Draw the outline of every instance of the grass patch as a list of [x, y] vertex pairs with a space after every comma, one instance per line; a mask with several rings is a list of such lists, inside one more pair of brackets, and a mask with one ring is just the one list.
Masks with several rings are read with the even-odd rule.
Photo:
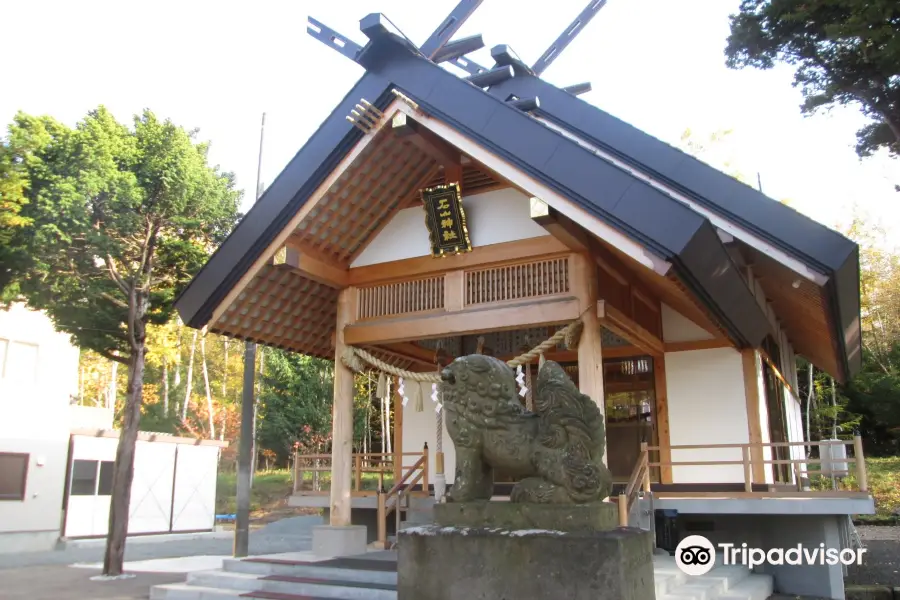
[[[874, 522], [897, 522], [897, 518], [892, 516], [893, 509], [900, 508], [900, 457], [889, 457], [885, 458], [867, 458], [866, 463], [869, 492], [873, 495], [876, 505], [876, 515], [860, 515], [856, 517], [859, 521]], [[832, 489], [831, 477], [814, 475], [813, 469], [816, 465], [810, 465], [810, 477], [811, 489], [818, 490], [828, 490]], [[839, 490], [858, 490], [858, 483], [855, 473], [855, 469], [851, 466], [850, 475], [837, 483]]]
[[868, 485], [876, 503], [876, 515], [858, 515], [860, 521], [889, 522], [898, 523], [900, 519], [892, 515], [893, 510], [900, 508], [900, 457], [890, 457], [886, 458], [866, 458]]
[[[259, 471], [254, 476], [252, 485], [250, 506], [251, 512], [270, 511], [284, 505], [293, 491], [293, 485], [290, 469]], [[217, 476], [216, 507], [216, 514], [234, 514], [236, 510], [236, 473], [220, 471]], [[302, 488], [306, 490], [316, 490], [327, 493], [330, 488], [330, 472], [318, 472], [317, 481], [313, 482], [314, 474], [310, 472], [304, 472]], [[363, 473], [360, 489], [373, 491], [379, 489], [379, 479], [376, 473]], [[383, 484], [387, 490], [393, 486], [393, 473], [383, 475]]]
[[[251, 512], [266, 510], [278, 505], [289, 497], [293, 488], [289, 470], [260, 471], [254, 475], [250, 503]], [[236, 495], [237, 473], [219, 472], [217, 478], [216, 505], [216, 514], [234, 514], [236, 510]]]

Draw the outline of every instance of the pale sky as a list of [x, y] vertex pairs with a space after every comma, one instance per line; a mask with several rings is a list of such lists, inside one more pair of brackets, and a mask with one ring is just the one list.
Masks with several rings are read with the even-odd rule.
[[[238, 186], [245, 190], [245, 211], [253, 201], [261, 114], [267, 112], [262, 182], [270, 183], [362, 74], [362, 68], [306, 35], [306, 18], [312, 16], [362, 45], [366, 40], [357, 23], [369, 12], [384, 12], [415, 44], [421, 44], [458, 0], [266, 0], [248, 1], [158, 0], [152, 3], [91, 0], [0, 0], [0, 22], [6, 54], [0, 79], [0, 120], [6, 125], [18, 110], [51, 115], [72, 126], [89, 110], [103, 103], [123, 122], [146, 107], [187, 128], [200, 128], [199, 138], [211, 141], [210, 161], [236, 173]], [[581, 98], [673, 145], [688, 127], [702, 138], [719, 129], [735, 130], [720, 155], [753, 179], [759, 171], [764, 191], [830, 227], [846, 225], [855, 204], [891, 233], [894, 243], [900, 242], [900, 194], [892, 189], [900, 180], [900, 164], [883, 156], [861, 161], [854, 154], [855, 132], [866, 121], [855, 107], [837, 108], [828, 115], [802, 117], [800, 92], [791, 86], [791, 71], [785, 67], [766, 72], [726, 70], [723, 62], [729, 14], [737, 10], [738, 0], [612, 0], [543, 75], [556, 86], [590, 81], [595, 89]], [[482, 33], [487, 47], [471, 56], [483, 65], [491, 66], [490, 47], [507, 43], [530, 65], [586, 5], [587, 0], [486, 0], [456, 37]]]

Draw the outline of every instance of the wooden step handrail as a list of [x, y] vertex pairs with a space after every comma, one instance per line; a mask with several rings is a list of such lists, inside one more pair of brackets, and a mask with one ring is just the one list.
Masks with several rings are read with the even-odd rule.
[[619, 526], [624, 527], [628, 527], [630, 511], [637, 497], [637, 492], [639, 487], [645, 492], [650, 493], [650, 473], [649, 448], [646, 442], [642, 442], [641, 447], [640, 454], [624, 492], [618, 496], [618, 506]]
[[[427, 482], [428, 454], [426, 450], [414, 464], [406, 471], [401, 479], [386, 493], [379, 490], [377, 497], [377, 543], [382, 547], [388, 550], [387, 535], [387, 517], [395, 510], [400, 511], [399, 496], [401, 492], [410, 489], [421, 481]], [[394, 503], [389, 505], [390, 499], [395, 499]]]

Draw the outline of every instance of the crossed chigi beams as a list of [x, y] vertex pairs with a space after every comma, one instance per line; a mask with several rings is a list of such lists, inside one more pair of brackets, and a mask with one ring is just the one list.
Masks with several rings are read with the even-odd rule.
[[[451, 41], [452, 37], [481, 4], [484, 0], [461, 0], [421, 46], [417, 48], [394, 26], [394, 33], [407, 40], [409, 47], [423, 57], [437, 64], [448, 62], [468, 73], [466, 80], [479, 87], [488, 88], [520, 74], [524, 74], [539, 77], [586, 26], [608, 0], [591, 0], [585, 8], [548, 48], [532, 66], [527, 66], [510, 47], [501, 44], [492, 48], [491, 55], [495, 63], [489, 70], [465, 56], [485, 46], [481, 33]], [[357, 63], [363, 47], [309, 16], [307, 31], [311, 36]], [[361, 20], [360, 28], [367, 35], [377, 30], [387, 29], [386, 24], [394, 25], [380, 14], [371, 14]], [[507, 102], [524, 112], [530, 112], [540, 107], [539, 99], [510, 97]], [[561, 88], [575, 96], [591, 91], [591, 84], [586, 82]]]

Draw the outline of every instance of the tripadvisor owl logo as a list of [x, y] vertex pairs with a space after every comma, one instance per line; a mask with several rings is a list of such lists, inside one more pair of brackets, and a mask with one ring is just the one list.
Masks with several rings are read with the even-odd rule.
[[688, 575], [697, 576], [706, 574], [715, 566], [716, 558], [714, 545], [706, 537], [697, 535], [692, 535], [684, 538], [678, 545], [675, 552], [676, 564], [681, 571]]

